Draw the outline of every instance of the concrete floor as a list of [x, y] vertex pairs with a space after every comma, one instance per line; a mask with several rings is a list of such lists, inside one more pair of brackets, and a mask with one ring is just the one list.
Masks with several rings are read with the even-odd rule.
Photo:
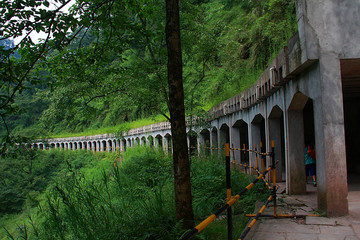
[[[255, 225], [245, 239], [260, 240], [302, 240], [360, 240], [360, 181], [349, 183], [348, 201], [349, 203], [349, 215], [342, 217], [331, 218], [323, 217], [289, 218], [261, 218]], [[283, 194], [278, 194], [279, 204], [277, 213], [304, 215], [316, 213], [317, 203], [317, 195], [316, 188], [307, 183], [307, 195], [301, 195], [291, 196]], [[273, 214], [273, 208], [270, 206], [263, 214]], [[285, 187], [280, 184], [280, 188]]]

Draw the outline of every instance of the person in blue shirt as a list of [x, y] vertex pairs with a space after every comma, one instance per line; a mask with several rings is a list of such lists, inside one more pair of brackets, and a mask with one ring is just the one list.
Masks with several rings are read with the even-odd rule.
[[316, 181], [316, 165], [315, 156], [315, 150], [311, 148], [309, 144], [305, 144], [305, 162], [306, 180], [306, 184], [308, 180], [308, 176], [310, 176], [311, 175], [313, 179], [313, 184], [315, 188], [317, 184]]

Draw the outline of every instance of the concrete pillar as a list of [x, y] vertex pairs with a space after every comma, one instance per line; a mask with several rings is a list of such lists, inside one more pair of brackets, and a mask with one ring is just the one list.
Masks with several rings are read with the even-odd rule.
[[111, 140], [106, 140], [105, 144], [106, 142], [106, 151], [109, 152], [112, 150], [112, 145]]
[[163, 139], [163, 149], [164, 153], [168, 154], [168, 150], [169, 144], [168, 138], [165, 136]]
[[306, 194], [305, 174], [304, 147], [304, 135], [303, 112], [300, 110], [289, 110], [287, 116], [287, 122], [288, 140], [287, 145], [288, 153], [287, 166], [288, 176], [287, 182], [289, 194]]
[[318, 192], [318, 203], [319, 209], [326, 211], [329, 216], [336, 216], [343, 215], [348, 213], [348, 206], [347, 195], [348, 193], [346, 160], [345, 137], [342, 88], [340, 62], [337, 55], [330, 53], [327, 54], [323, 53], [320, 58], [320, 63], [321, 99], [314, 101], [314, 123], [316, 131], [316, 149]]

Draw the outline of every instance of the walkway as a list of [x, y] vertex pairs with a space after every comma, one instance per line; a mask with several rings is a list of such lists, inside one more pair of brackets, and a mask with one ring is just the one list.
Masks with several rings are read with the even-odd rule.
[[[349, 215], [342, 217], [331, 218], [321, 217], [310, 217], [294, 219], [280, 219], [262, 218], [258, 221], [245, 239], [248, 240], [303, 240], [360, 240], [360, 184], [356, 185], [350, 185], [348, 198], [349, 206]], [[278, 194], [279, 201], [278, 214], [295, 214], [302, 215], [313, 214], [317, 206], [316, 199], [316, 188], [309, 184], [307, 186], [307, 194], [292, 196], [282, 194]], [[273, 209], [271, 205], [264, 214], [273, 214]]]

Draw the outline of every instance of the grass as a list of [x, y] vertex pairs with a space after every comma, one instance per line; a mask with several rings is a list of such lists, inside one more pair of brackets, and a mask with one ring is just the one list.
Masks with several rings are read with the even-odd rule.
[[[178, 239], [181, 234], [180, 223], [175, 219], [172, 159], [170, 155], [165, 155], [160, 151], [143, 147], [129, 149], [124, 154], [112, 153], [95, 156], [97, 161], [76, 170], [70, 167], [61, 169], [56, 182], [50, 183], [45, 193], [37, 198], [41, 200], [39, 209], [33, 208], [17, 215], [7, 215], [0, 219], [2, 225], [12, 234], [17, 231], [17, 225], [27, 225], [28, 237], [21, 239], [165, 239]], [[199, 223], [223, 205], [226, 193], [225, 186], [225, 167], [222, 159], [202, 156], [191, 158], [191, 165], [193, 205], [196, 223]], [[255, 201], [267, 195], [259, 183], [233, 205], [234, 227], [234, 237], [238, 237], [248, 221], [244, 214], [253, 212]], [[200, 234], [198, 239], [224, 239], [227, 233], [225, 220], [215, 220]], [[236, 171], [232, 171], [233, 193], [238, 192], [251, 182], [253, 178]], [[29, 223], [28, 213], [33, 217], [38, 236], [34, 236], [34, 229]], [[78, 153], [73, 165], [77, 166], [82, 161]], [[0, 234], [0, 239], [6, 239], [6, 234], [3, 230]], [[24, 232], [19, 232], [13, 239], [24, 236]], [[71, 158], [72, 151], [68, 151], [67, 157]], [[56, 157], [56, 150], [51, 153]], [[65, 151], [58, 151], [60, 156]], [[121, 158], [121, 164], [117, 163]]]

